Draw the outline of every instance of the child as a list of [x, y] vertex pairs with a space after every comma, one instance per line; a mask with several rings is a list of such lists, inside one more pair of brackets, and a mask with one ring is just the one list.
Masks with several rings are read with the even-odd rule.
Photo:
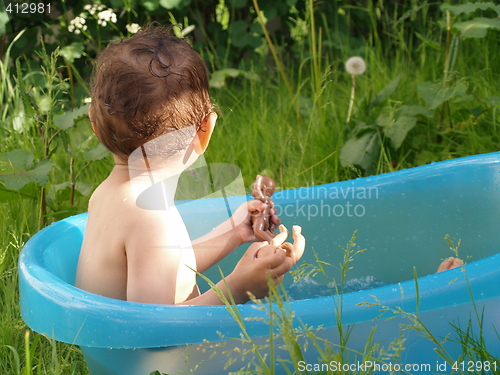
[[[231, 218], [214, 229], [209, 235], [192, 242], [173, 201], [179, 175], [187, 168], [206, 150], [217, 119], [209, 95], [207, 71], [203, 60], [185, 41], [171, 35], [170, 29], [152, 26], [127, 39], [111, 43], [98, 55], [89, 117], [96, 136], [111, 152], [116, 164], [108, 178], [97, 188], [90, 199], [88, 221], [78, 266], [76, 285], [87, 291], [113, 298], [146, 303], [202, 305], [207, 304], [222, 304], [221, 300], [212, 289], [201, 295], [196, 284], [196, 271], [202, 272], [218, 262], [243, 243], [257, 241], [252, 229], [251, 212], [262, 211], [268, 208], [262, 201], [254, 200], [239, 207]], [[216, 285], [227, 297], [230, 292], [237, 304], [249, 301], [248, 291], [260, 299], [268, 294], [268, 276], [277, 284], [298, 258], [293, 253], [290, 258], [279, 248], [265, 256], [257, 257], [257, 252], [267, 242], [258, 242], [251, 245], [236, 266], [233, 272]], [[166, 200], [164, 209], [143, 209], [136, 203], [152, 185], [159, 181]], [[300, 236], [298, 254], [303, 252], [303, 237], [294, 230], [294, 240]], [[271, 206], [271, 219], [274, 224], [280, 224]]]

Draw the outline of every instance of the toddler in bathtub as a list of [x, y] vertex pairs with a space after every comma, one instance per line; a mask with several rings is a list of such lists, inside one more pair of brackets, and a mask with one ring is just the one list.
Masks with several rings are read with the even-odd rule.
[[[257, 241], [252, 228], [251, 212], [264, 211], [268, 206], [259, 200], [252, 200], [239, 207], [231, 218], [214, 229], [210, 234], [192, 242], [181, 217], [172, 202], [180, 173], [194, 163], [207, 147], [217, 119], [209, 95], [207, 71], [203, 60], [185, 41], [173, 36], [169, 28], [151, 26], [127, 39], [111, 43], [98, 55], [89, 116], [95, 135], [111, 152], [116, 164], [109, 176], [95, 191], [90, 199], [88, 221], [78, 265], [76, 286], [90, 292], [113, 298], [146, 303], [202, 305], [221, 304], [221, 300], [212, 289], [202, 294], [198, 290], [195, 270], [202, 272], [218, 262], [242, 244]], [[304, 242], [299, 230], [294, 228], [294, 240], [298, 240], [295, 252], [286, 256], [285, 252], [277, 248], [257, 255], [258, 250], [267, 242], [257, 242], [251, 245], [231, 273], [217, 284], [226, 297], [230, 292], [237, 304], [249, 301], [248, 291], [260, 299], [268, 294], [268, 277], [277, 284], [303, 252]], [[159, 188], [166, 200], [164, 209], [145, 209], [138, 206], [137, 197], [160, 180]], [[271, 219], [275, 225], [280, 223], [275, 211], [271, 206]]]

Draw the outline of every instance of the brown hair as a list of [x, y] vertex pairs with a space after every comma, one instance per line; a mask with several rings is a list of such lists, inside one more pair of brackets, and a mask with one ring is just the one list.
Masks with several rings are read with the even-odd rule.
[[154, 25], [148, 27], [129, 38], [110, 43], [97, 57], [93, 80], [91, 120], [95, 123], [100, 141], [114, 154], [126, 160], [133, 151], [148, 141], [161, 135], [193, 125], [199, 126], [203, 119], [211, 112], [213, 107], [209, 97], [208, 74], [204, 61], [185, 40], [173, 36], [171, 32], [172, 27], [163, 27]]

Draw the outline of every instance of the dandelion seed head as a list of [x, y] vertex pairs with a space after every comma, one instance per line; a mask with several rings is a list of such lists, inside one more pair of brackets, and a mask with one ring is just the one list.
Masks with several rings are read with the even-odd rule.
[[364, 60], [360, 57], [356, 56], [352, 57], [350, 57], [345, 63], [345, 68], [348, 73], [352, 75], [360, 75], [364, 73], [366, 69], [366, 64]]

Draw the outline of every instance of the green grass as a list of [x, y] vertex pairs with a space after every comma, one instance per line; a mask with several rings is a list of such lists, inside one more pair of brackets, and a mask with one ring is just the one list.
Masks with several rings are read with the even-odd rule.
[[[358, 30], [358, 36], [337, 41], [328, 33], [332, 27], [317, 12], [314, 27], [310, 17], [305, 20], [310, 31], [296, 56], [286, 54], [277, 41], [273, 40], [285, 73], [279, 71], [267, 55], [249, 67], [260, 79], [230, 78], [222, 88], [213, 90], [212, 95], [219, 109], [219, 120], [206, 156], [208, 161], [214, 163], [230, 162], [241, 168], [246, 186], [250, 185], [258, 172], [272, 176], [283, 189], [321, 184], [367, 175], [356, 165], [342, 166], [340, 151], [358, 123], [374, 124], [383, 107], [389, 107], [396, 111], [402, 104], [426, 106], [418, 90], [418, 85], [426, 81], [441, 82], [444, 77], [446, 34], [439, 24], [443, 19], [427, 18], [428, 1], [416, 1], [411, 13], [395, 13], [388, 19], [378, 20], [373, 2], [369, 1], [365, 10], [373, 27]], [[499, 31], [489, 31], [485, 38], [461, 40], [451, 81], [466, 83], [470, 100], [455, 103], [447, 102], [435, 109], [431, 118], [419, 117], [417, 125], [409, 132], [400, 148], [394, 149], [383, 133], [379, 133], [383, 147], [375, 162], [374, 173], [384, 173], [451, 158], [497, 151], [499, 142], [500, 74], [498, 42], [500, 37]], [[40, 227], [40, 187], [33, 186], [28, 189], [34, 198], [26, 198], [22, 195], [0, 204], [0, 311], [0, 374], [88, 374], [80, 351], [73, 346], [54, 342], [33, 333], [26, 336], [28, 329], [20, 317], [18, 301], [17, 258], [22, 246]], [[36, 121], [29, 121], [23, 130], [15, 126], [19, 114], [24, 112], [19, 86], [4, 63], [0, 61], [2, 108], [0, 155], [19, 148], [28, 151], [39, 150], [36, 156], [40, 160], [47, 156], [39, 135]], [[69, 189], [59, 192], [51, 191], [51, 186], [69, 181], [70, 154], [64, 149], [65, 137], [55, 137], [54, 152], [50, 157], [58, 166], [49, 174], [45, 223], [86, 210], [88, 197], [76, 192], [74, 204], [69, 206]], [[343, 62], [352, 55], [363, 55], [368, 65], [367, 73], [357, 77], [356, 95], [352, 120], [349, 126], [345, 124], [351, 89], [351, 77], [344, 71]], [[79, 176], [79, 180], [95, 187], [106, 177], [112, 166], [110, 158], [92, 162]], [[375, 96], [399, 75], [403, 77], [395, 91], [379, 106], [369, 108]], [[29, 92], [43, 97], [39, 82], [44, 77], [25, 70], [23, 74]], [[52, 103], [60, 109], [71, 108], [70, 97], [59, 93]], [[75, 167], [79, 169], [88, 164], [81, 155], [76, 155]], [[458, 330], [460, 340], [470, 343], [471, 335]], [[356, 9], [345, 7], [344, 22], [349, 22], [349, 14]], [[88, 126], [80, 129], [82, 136], [92, 136]], [[335, 356], [338, 350], [331, 347], [326, 355]], [[416, 18], [408, 28], [406, 23], [412, 16]], [[288, 328], [289, 321], [285, 319], [279, 323]]]

